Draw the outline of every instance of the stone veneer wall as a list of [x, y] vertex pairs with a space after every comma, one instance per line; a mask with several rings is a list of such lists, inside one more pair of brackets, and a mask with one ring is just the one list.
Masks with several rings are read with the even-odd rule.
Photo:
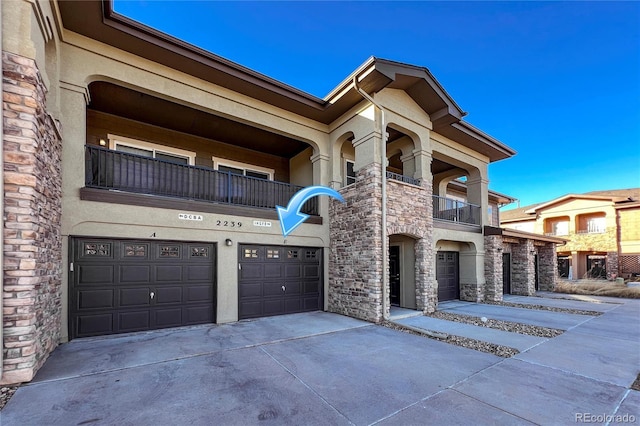
[[607, 252], [606, 259], [606, 265], [607, 279], [614, 274], [617, 276], [619, 273], [619, 256], [617, 251]]
[[487, 235], [484, 237], [485, 255], [484, 260], [485, 282], [484, 301], [503, 301], [503, 243], [501, 235]]
[[525, 295], [530, 296], [535, 294], [535, 275], [534, 252], [534, 247], [533, 240], [526, 239], [517, 244], [512, 244], [512, 271], [511, 294], [518, 295]]
[[329, 276], [328, 307], [329, 311], [377, 323], [383, 320], [382, 305], [382, 269], [383, 265], [381, 229], [381, 166], [373, 163], [358, 170], [356, 182], [340, 190], [346, 203], [342, 203], [332, 200], [329, 208], [331, 245], [329, 259]]
[[4, 362], [1, 383], [29, 382], [59, 342], [61, 318], [61, 289], [62, 243], [60, 228], [61, 218], [61, 138], [57, 125], [46, 110], [46, 90], [35, 62], [30, 59], [3, 51], [3, 116], [4, 134], [3, 147], [5, 180], [4, 260], [3, 314], [4, 326]]
[[553, 243], [548, 242], [543, 245], [537, 247], [538, 257], [538, 273], [539, 291], [553, 291], [557, 281], [558, 270], [557, 265], [557, 256], [554, 242]]
[[426, 313], [434, 312], [437, 304], [437, 287], [435, 277], [435, 258], [432, 241], [433, 240], [432, 187], [431, 182], [422, 182], [420, 187], [407, 184], [392, 180], [387, 180], [387, 229], [388, 235], [400, 234], [407, 235], [416, 239], [415, 246], [415, 262], [416, 308]]

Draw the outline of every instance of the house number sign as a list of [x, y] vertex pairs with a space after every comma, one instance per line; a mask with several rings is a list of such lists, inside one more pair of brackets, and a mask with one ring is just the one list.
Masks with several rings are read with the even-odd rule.
[[179, 213], [178, 218], [181, 220], [201, 221], [203, 221], [203, 216], [198, 214], [183, 213]]

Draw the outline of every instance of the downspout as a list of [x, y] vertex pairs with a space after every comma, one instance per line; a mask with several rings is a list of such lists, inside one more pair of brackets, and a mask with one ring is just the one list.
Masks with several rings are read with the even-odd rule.
[[382, 281], [382, 319], [387, 321], [386, 312], [387, 305], [386, 300], [388, 285], [388, 255], [387, 220], [387, 183], [386, 174], [387, 152], [386, 146], [387, 140], [385, 109], [362, 89], [358, 86], [358, 78], [356, 74], [353, 79], [354, 88], [359, 92], [361, 96], [380, 110], [381, 114], [381, 180], [381, 195], [382, 215], [381, 220], [382, 224], [381, 228], [383, 260]]

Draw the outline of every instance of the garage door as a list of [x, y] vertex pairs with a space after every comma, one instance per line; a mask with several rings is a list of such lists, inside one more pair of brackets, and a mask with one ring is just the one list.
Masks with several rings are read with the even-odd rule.
[[70, 276], [69, 331], [72, 338], [148, 330], [214, 322], [215, 245], [207, 243], [164, 241], [71, 238], [72, 269]]
[[243, 319], [320, 310], [323, 308], [322, 298], [323, 294], [322, 279], [322, 248], [246, 245], [240, 245], [239, 282], [239, 319]]
[[438, 300], [441, 301], [459, 299], [460, 295], [459, 284], [458, 252], [442, 251], [437, 251], [436, 270], [436, 279], [438, 283]]

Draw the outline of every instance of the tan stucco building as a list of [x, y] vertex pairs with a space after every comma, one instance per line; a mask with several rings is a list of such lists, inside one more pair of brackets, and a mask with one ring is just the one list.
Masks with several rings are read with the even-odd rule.
[[640, 188], [633, 188], [603, 191], [596, 191], [583, 194], [571, 194], [542, 203], [501, 212], [501, 225], [506, 228], [565, 238], [568, 242], [558, 249], [558, 271], [560, 277], [576, 279], [589, 278], [612, 278], [619, 276], [626, 278], [640, 274]]
[[[426, 68], [375, 58], [367, 60], [324, 98], [318, 98], [114, 13], [109, 0], [69, 1], [18, 0], [0, 3], [2, 22], [4, 235], [3, 250], [2, 383], [29, 382], [57, 344], [76, 338], [204, 323], [221, 323], [284, 313], [326, 310], [377, 322], [389, 317], [391, 305], [432, 312], [441, 300], [501, 300], [504, 280], [513, 281], [513, 292], [534, 293], [534, 257], [540, 255], [541, 285], [554, 286], [556, 238], [498, 229], [498, 207], [512, 199], [488, 190], [488, 164], [511, 157], [515, 151], [463, 120], [465, 114]], [[284, 239], [274, 206], [285, 206], [294, 192], [313, 184], [335, 188], [345, 197], [344, 205], [325, 196], [312, 199], [301, 208], [311, 218]], [[505, 275], [504, 258], [515, 272]], [[502, 255], [513, 247], [513, 258]]]

